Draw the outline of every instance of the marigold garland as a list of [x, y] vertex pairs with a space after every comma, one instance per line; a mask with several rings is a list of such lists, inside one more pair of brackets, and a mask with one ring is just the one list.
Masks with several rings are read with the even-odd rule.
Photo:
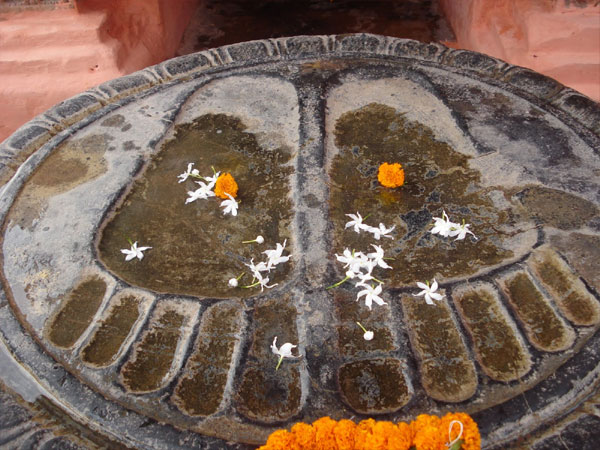
[[420, 415], [410, 424], [402, 422], [395, 424], [391, 422], [366, 419], [357, 424], [349, 420], [335, 421], [328, 417], [322, 417], [312, 424], [298, 423], [293, 426], [290, 432], [283, 430], [277, 430], [270, 435], [265, 445], [261, 446], [258, 450], [420, 450], [448, 450], [448, 443], [459, 437], [459, 426], [454, 426], [449, 437], [449, 426], [452, 421], [461, 421], [463, 428], [460, 444], [460, 450], [480, 450], [481, 446], [480, 434], [476, 422], [466, 413], [449, 413], [441, 418], [430, 415]]
[[224, 199], [229, 199], [225, 194], [229, 194], [236, 199], [237, 196], [238, 186], [233, 176], [229, 173], [223, 173], [216, 180], [214, 192], [217, 197]]
[[393, 188], [398, 187], [403, 185], [405, 176], [401, 164], [397, 163], [389, 164], [387, 162], [379, 165], [378, 178], [379, 182], [384, 186], [389, 188]]

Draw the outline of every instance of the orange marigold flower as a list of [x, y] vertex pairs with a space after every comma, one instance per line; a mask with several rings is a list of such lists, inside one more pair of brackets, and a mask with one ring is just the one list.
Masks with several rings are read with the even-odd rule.
[[447, 438], [447, 430], [442, 430], [440, 417], [431, 415], [420, 415], [411, 423], [411, 427], [414, 434], [413, 440], [413, 444], [417, 450], [448, 450], [445, 445]]
[[338, 423], [329, 417], [325, 416], [312, 423], [315, 430], [315, 450], [333, 450], [337, 448], [335, 437], [333, 431], [335, 426]]
[[335, 438], [338, 450], [354, 450], [355, 446], [355, 436], [356, 424], [350, 420], [343, 419], [338, 422], [333, 431]]
[[362, 421], [357, 425], [355, 433], [355, 450], [371, 450], [367, 444], [367, 439], [372, 433], [373, 428], [376, 422], [372, 419], [367, 419]]
[[399, 422], [393, 429], [388, 436], [388, 450], [407, 450], [411, 447], [413, 439], [413, 433], [411, 428], [409, 424], [403, 422]]
[[392, 422], [382, 421], [377, 421], [374, 425], [372, 429], [372, 434], [367, 436], [366, 441], [366, 445], [368, 449], [375, 450], [389, 450], [388, 440], [395, 427], [395, 426]]
[[296, 424], [291, 428], [291, 432], [294, 436], [297, 443], [302, 450], [315, 450], [315, 429], [310, 425], [301, 422]]
[[217, 197], [224, 199], [229, 199], [225, 194], [229, 194], [236, 199], [237, 196], [238, 186], [233, 176], [229, 173], [223, 173], [217, 178], [214, 192]]
[[379, 166], [378, 177], [379, 182], [384, 186], [389, 188], [393, 188], [401, 186], [404, 184], [404, 171], [399, 163], [387, 164], [389, 163], [384, 163]]
[[277, 430], [269, 436], [266, 444], [257, 450], [300, 450], [300, 447], [297, 445], [293, 435], [286, 430]]
[[[481, 439], [477, 424], [467, 413], [447, 413], [441, 420], [441, 426], [445, 431], [446, 435], [448, 432], [450, 423], [454, 420], [459, 421], [463, 424], [463, 434], [461, 438], [463, 442], [461, 446], [461, 450], [480, 450], [481, 446]], [[451, 440], [455, 439], [458, 435], [459, 430], [459, 426], [455, 425], [452, 430]], [[448, 439], [447, 434], [445, 439]]]

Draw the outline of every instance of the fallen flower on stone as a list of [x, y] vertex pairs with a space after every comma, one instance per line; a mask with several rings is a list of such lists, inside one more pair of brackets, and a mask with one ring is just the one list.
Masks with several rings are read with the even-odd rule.
[[345, 224], [345, 228], [353, 227], [356, 233], [360, 233], [361, 228], [362, 229], [366, 229], [368, 227], [362, 223], [368, 216], [364, 217], [363, 219], [358, 211], [356, 215], [352, 214], [347, 214], [345, 215], [349, 217], [354, 220], [352, 220], [348, 222]]
[[224, 194], [230, 198], [221, 202], [220, 206], [224, 208], [223, 214], [230, 214], [234, 216], [237, 216], [238, 203], [229, 193]]
[[438, 234], [444, 237], [449, 237], [454, 226], [458, 225], [452, 222], [451, 222], [444, 210], [441, 217], [433, 217], [434, 221], [434, 226], [429, 232], [433, 234]]
[[456, 236], [458, 237], [454, 240], [461, 240], [465, 238], [467, 233], [473, 235], [477, 240], [477, 238], [474, 234], [474, 233], [469, 230], [470, 225], [465, 223], [464, 218], [463, 221], [462, 225], [457, 224], [453, 224], [452, 230], [450, 232], [449, 236]]
[[216, 196], [223, 199], [227, 199], [227, 194], [234, 198], [237, 197], [238, 187], [237, 183], [233, 177], [230, 173], [225, 173], [218, 176], [216, 180], [215, 189], [214, 191]]
[[375, 266], [378, 266], [385, 269], [392, 269], [392, 267], [387, 264], [384, 260], [384, 251], [381, 246], [378, 246], [374, 244], [370, 245], [375, 248], [376, 251], [372, 253], [368, 253], [367, 256], [373, 262]]
[[244, 273], [242, 273], [236, 278], [232, 278], [228, 281], [228, 285], [231, 287], [237, 287], [239, 283], [239, 280], [243, 277]]
[[393, 188], [403, 186], [405, 177], [401, 164], [397, 163], [389, 164], [387, 162], [380, 165], [378, 171], [378, 180], [384, 187]]
[[365, 340], [369, 341], [373, 339], [374, 335], [373, 331], [370, 331], [365, 328], [360, 322], [356, 322], [359, 327], [363, 330], [364, 334], [363, 336], [364, 340]]
[[187, 193], [189, 197], [186, 199], [185, 204], [190, 203], [198, 199], [206, 199], [210, 197], [214, 197], [215, 195], [210, 185], [207, 185], [203, 182], [197, 182], [201, 187], [195, 191], [188, 191]]
[[277, 243], [276, 245], [276, 249], [272, 249], [264, 251], [263, 253], [266, 254], [268, 259], [267, 264], [267, 270], [269, 270], [273, 267], [281, 263], [287, 262], [291, 255], [282, 256], [283, 251], [285, 248], [287, 241], [285, 239], [283, 244]]
[[137, 241], [132, 244], [130, 241], [131, 247], [131, 249], [121, 249], [121, 252], [126, 255], [125, 261], [129, 261], [137, 257], [140, 261], [144, 258], [143, 251], [153, 248], [151, 247], [137, 247]]
[[247, 244], [256, 242], [256, 243], [260, 244], [264, 243], [264, 240], [263, 236], [259, 235], [253, 240], [243, 241], [242, 242], [243, 244]]
[[296, 358], [291, 352], [292, 349], [298, 347], [290, 343], [285, 343], [278, 349], [276, 344], [277, 340], [277, 336], [275, 336], [271, 345], [271, 349], [273, 353], [279, 356], [279, 359], [276, 368], [277, 371], [284, 358]]
[[360, 291], [357, 295], [357, 301], [359, 301], [362, 296], [365, 296], [365, 304], [370, 310], [373, 301], [379, 305], [385, 305], [386, 303], [378, 296], [382, 291], [382, 285], [378, 284], [375, 288], [371, 285], [366, 285], [364, 290]]
[[362, 267], [366, 267], [368, 260], [367, 256], [360, 252], [350, 251], [347, 247], [341, 256], [336, 254], [336, 259], [340, 262], [345, 263], [344, 268], [349, 268], [349, 270], [355, 273], [359, 273]]
[[187, 180], [188, 177], [193, 176], [199, 176], [199, 171], [196, 169], [192, 169], [194, 163], [188, 163], [187, 170], [183, 173], [177, 176], [180, 180], [179, 179], [178, 183], [181, 183]]
[[431, 305], [435, 304], [432, 299], [440, 301], [444, 296], [436, 292], [438, 288], [438, 282], [434, 279], [430, 288], [428, 280], [426, 284], [425, 283], [417, 282], [417, 286], [423, 290], [414, 296], [425, 296], [425, 300], [427, 304]]
[[379, 223], [379, 227], [373, 227], [369, 226], [365, 228], [366, 230], [367, 231], [373, 234], [375, 239], [378, 240], [382, 237], [390, 238], [393, 239], [393, 237], [388, 235], [395, 229], [395, 225], [390, 228], [387, 228], [383, 223]]
[[263, 278], [260, 272], [267, 271], [268, 269], [266, 263], [261, 261], [257, 264], [253, 264], [253, 259], [251, 259], [250, 264], [245, 264], [246, 266], [250, 268], [251, 271], [254, 278], [255, 279], [261, 280]]

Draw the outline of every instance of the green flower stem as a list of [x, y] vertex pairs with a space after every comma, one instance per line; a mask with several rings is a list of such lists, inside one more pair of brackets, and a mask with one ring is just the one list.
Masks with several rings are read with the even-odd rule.
[[342, 284], [350, 278], [347, 275], [344, 279], [332, 285], [327, 287], [326, 289], [330, 289], [336, 287], [337, 287]]
[[365, 327], [359, 322], [356, 322], [358, 326], [362, 329], [364, 333], [367, 333], [367, 331]]
[[242, 286], [242, 288], [251, 288], [259, 285], [260, 283], [260, 281], [256, 281], [256, 282], [250, 285], [246, 286]]
[[126, 239], [131, 246], [133, 246], [133, 241], [130, 239], [132, 238], [126, 237]]
[[276, 371], [277, 371], [281, 364], [284, 358], [285, 357], [281, 356], [280, 357], [276, 366]]
[[452, 445], [448, 450], [460, 450], [463, 443], [463, 440], [460, 440], [460, 439]]

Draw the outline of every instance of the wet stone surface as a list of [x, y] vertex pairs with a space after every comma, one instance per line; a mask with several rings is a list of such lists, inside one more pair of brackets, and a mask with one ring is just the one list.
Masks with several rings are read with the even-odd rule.
[[[23, 162], [0, 193], [1, 251], [0, 344], [48, 395], [47, 403], [61, 405], [89, 435], [110, 436], [111, 444], [137, 448], [248, 449], [263, 442], [273, 430], [328, 415], [336, 419], [410, 420], [422, 413], [441, 414], [456, 409], [470, 413], [479, 424], [485, 448], [507, 448], [519, 441], [540, 449], [592, 421], [580, 417], [600, 381], [600, 139], [589, 120], [598, 108], [565, 88], [544, 99], [545, 89], [530, 90], [530, 80], [502, 62], [436, 46], [371, 35], [296, 37], [225, 47], [165, 63], [134, 75], [137, 91], [112, 98], [128, 80], [84, 94], [103, 101], [84, 107], [95, 112], [82, 122], [58, 124], [44, 135], [44, 115], [15, 136], [35, 135], [35, 141], [8, 140], [0, 146], [5, 171]], [[382, 305], [367, 307], [354, 279], [330, 289], [348, 270], [335, 258], [345, 251], [373, 252], [380, 244], [392, 269], [374, 268], [374, 276], [383, 282]], [[218, 198], [199, 199], [186, 205], [187, 193], [199, 187], [193, 178], [178, 182], [190, 162], [205, 177], [215, 170], [232, 174], [238, 185], [239, 215], [224, 215]], [[266, 261], [265, 251], [285, 242], [290, 261], [268, 271], [270, 288], [255, 287], [247, 264]], [[446, 212], [452, 221], [469, 223], [474, 234], [458, 240], [430, 233], [434, 219]], [[406, 184], [392, 190], [377, 183], [377, 169], [383, 162], [403, 164]], [[344, 226], [359, 211], [369, 226], [395, 227], [387, 238]], [[427, 304], [415, 283], [435, 280], [444, 299]], [[278, 348], [287, 342], [296, 346], [279, 367], [271, 346], [276, 336]], [[130, 249], [130, 240], [148, 248], [143, 257], [126, 261], [122, 249]], [[375, 334], [368, 341], [357, 322]], [[500, 82], [510, 70], [511, 85]], [[235, 289], [228, 282], [242, 274]], [[248, 242], [260, 235], [265, 243]]]

